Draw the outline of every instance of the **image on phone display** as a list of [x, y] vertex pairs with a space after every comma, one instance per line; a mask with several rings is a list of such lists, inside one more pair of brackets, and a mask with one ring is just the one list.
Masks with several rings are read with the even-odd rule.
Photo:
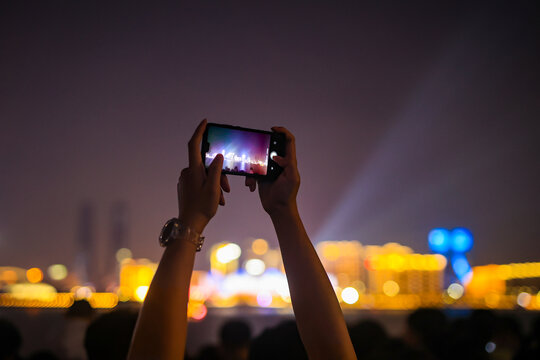
[[209, 126], [207, 130], [207, 141], [209, 148], [204, 156], [205, 166], [208, 167], [218, 153], [224, 156], [223, 170], [230, 173], [260, 175], [266, 175], [268, 166], [268, 156], [271, 138], [270, 133], [247, 131], [223, 127], [213, 126]]

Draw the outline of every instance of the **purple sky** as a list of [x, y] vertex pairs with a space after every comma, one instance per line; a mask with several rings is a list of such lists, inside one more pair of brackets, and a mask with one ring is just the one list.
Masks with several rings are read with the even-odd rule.
[[[531, 1], [486, 7], [466, 1], [441, 6], [440, 2], [375, 2], [353, 5], [270, 2], [261, 4], [212, 5], [208, 2], [194, 2], [189, 6], [95, 5], [94, 1], [18, 1], [0, 6], [0, 265], [43, 266], [61, 262], [71, 266], [76, 255], [77, 215], [82, 202], [89, 201], [96, 207], [96, 247], [105, 251], [111, 208], [117, 200], [129, 203], [129, 244], [136, 256], [158, 261], [161, 251], [156, 238], [165, 220], [176, 215], [176, 181], [182, 167], [187, 165], [187, 141], [200, 119], [269, 130], [272, 125], [284, 125], [296, 134], [299, 168], [302, 178], [298, 203], [311, 239], [358, 240], [367, 245], [396, 241], [427, 253], [427, 232], [434, 227], [468, 226], [477, 238], [470, 262], [478, 264], [540, 260], [540, 141], [540, 28], [538, 5]], [[262, 237], [277, 245], [270, 221], [261, 208], [258, 197], [244, 188], [242, 178], [230, 177], [232, 191], [205, 233], [208, 242], [233, 241], [246, 245], [249, 237]], [[197, 259], [196, 268], [205, 268], [208, 261], [204, 252]]]

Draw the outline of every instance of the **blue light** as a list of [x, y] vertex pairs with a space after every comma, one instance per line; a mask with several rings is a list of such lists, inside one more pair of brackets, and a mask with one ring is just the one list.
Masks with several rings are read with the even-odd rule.
[[458, 253], [463, 253], [467, 252], [471, 250], [473, 246], [473, 237], [471, 233], [468, 229], [464, 228], [454, 228], [451, 233], [451, 244], [452, 250]]
[[431, 250], [436, 253], [445, 253], [450, 249], [451, 243], [450, 232], [446, 229], [441, 228], [437, 228], [430, 231], [428, 235], [428, 243]]
[[457, 277], [462, 281], [468, 273], [472, 270], [467, 260], [464, 255], [460, 254], [458, 254], [453, 256], [451, 260], [452, 266], [453, 269]]

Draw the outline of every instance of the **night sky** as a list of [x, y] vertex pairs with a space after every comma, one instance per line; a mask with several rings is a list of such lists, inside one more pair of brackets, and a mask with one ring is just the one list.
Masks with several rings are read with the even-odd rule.
[[[45, 267], [54, 263], [74, 264], [80, 207], [89, 203], [95, 210], [96, 253], [104, 253], [109, 238], [111, 210], [118, 201], [126, 201], [129, 211], [129, 245], [135, 256], [157, 261], [162, 251], [156, 239], [165, 220], [177, 215], [176, 184], [181, 169], [187, 165], [187, 142], [200, 119], [266, 130], [275, 125], [288, 127], [296, 136], [301, 185], [298, 200], [301, 213], [312, 240], [358, 240], [367, 245], [394, 241], [428, 253], [427, 234], [431, 228], [465, 226], [474, 233], [476, 244], [470, 257], [472, 265], [540, 260], [540, 32], [538, 2], [443, 2], [376, 1], [352, 5], [335, 2], [237, 2], [197, 1], [185, 6], [127, 2], [61, 1], [2, 1], [0, 10], [0, 265]], [[262, 237], [277, 245], [273, 229], [257, 198], [243, 186], [243, 177], [230, 177], [232, 191], [206, 230], [206, 250], [217, 241], [233, 241], [246, 246], [251, 238]], [[198, 270], [209, 267], [205, 251], [196, 260]]]

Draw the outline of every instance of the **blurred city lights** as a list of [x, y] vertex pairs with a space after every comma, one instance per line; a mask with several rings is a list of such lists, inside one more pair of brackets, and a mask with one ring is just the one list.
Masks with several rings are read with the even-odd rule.
[[252, 251], [257, 255], [264, 255], [268, 250], [268, 242], [263, 239], [257, 239], [253, 241], [252, 246]]
[[52, 286], [44, 283], [34, 284], [23, 283], [21, 284], [15, 284], [10, 287], [10, 294], [16, 299], [28, 299], [44, 301], [52, 301], [55, 297], [57, 293], [56, 289]]
[[524, 308], [527, 308], [531, 303], [532, 297], [529, 293], [525, 292], [522, 292], [518, 294], [517, 299], [516, 301], [518, 305]]
[[473, 246], [473, 237], [471, 233], [468, 229], [464, 228], [454, 228], [451, 233], [451, 247], [454, 252], [461, 253], [469, 252]]
[[122, 263], [124, 260], [133, 258], [132, 257], [132, 253], [130, 249], [126, 248], [120, 248], [116, 253], [115, 257], [118, 262], [118, 263]]
[[262, 260], [258, 259], [251, 259], [246, 262], [245, 267], [247, 273], [251, 275], [256, 276], [263, 274], [265, 270], [265, 264]]
[[6, 284], [12, 284], [17, 282], [18, 278], [17, 273], [13, 270], [5, 270], [0, 273], [0, 281], [5, 283]]
[[55, 264], [48, 267], [47, 272], [50, 278], [57, 281], [60, 281], [66, 278], [68, 273], [66, 266], [61, 264]]
[[229, 243], [221, 247], [217, 250], [216, 255], [218, 261], [223, 264], [226, 264], [230, 262], [239, 258], [241, 254], [241, 249], [238, 245], [233, 243]]
[[43, 273], [41, 269], [37, 268], [31, 268], [27, 270], [26, 274], [27, 280], [31, 283], [37, 283], [42, 281], [43, 279]]
[[437, 228], [430, 231], [428, 235], [428, 243], [431, 250], [436, 253], [445, 253], [451, 248], [451, 243], [450, 232], [446, 229], [441, 228]]
[[457, 283], [452, 283], [448, 288], [447, 290], [448, 296], [455, 300], [456, 300], [462, 297], [464, 293], [464, 287], [461, 285]]
[[355, 288], [351, 287], [346, 287], [341, 293], [341, 297], [344, 302], [351, 305], [357, 302], [359, 298], [359, 294], [357, 290]]
[[263, 291], [258, 293], [256, 298], [257, 300], [258, 305], [262, 307], [269, 307], [272, 303], [273, 298], [271, 294], [270, 293], [266, 291]]
[[460, 281], [465, 282], [465, 279], [466, 275], [470, 273], [472, 269], [471, 268], [467, 260], [463, 254], [457, 254], [452, 257], [452, 267], [456, 275], [460, 280]]
[[88, 286], [77, 286], [71, 289], [71, 291], [75, 299], [78, 300], [86, 299], [86, 300], [90, 299], [90, 298], [95, 290], [91, 288]]
[[136, 288], [135, 292], [135, 296], [136, 300], [140, 302], [144, 301], [145, 298], [147, 294], [149, 287], [150, 286], [140, 286]]
[[207, 307], [203, 304], [197, 304], [193, 306], [193, 309], [190, 314], [193, 319], [199, 321], [205, 318], [207, 314]]
[[394, 281], [392, 280], [388, 280], [390, 281], [386, 281], [383, 285], [383, 293], [388, 296], [390, 297], [394, 297], [395, 296], [399, 293], [400, 289], [399, 285]]

